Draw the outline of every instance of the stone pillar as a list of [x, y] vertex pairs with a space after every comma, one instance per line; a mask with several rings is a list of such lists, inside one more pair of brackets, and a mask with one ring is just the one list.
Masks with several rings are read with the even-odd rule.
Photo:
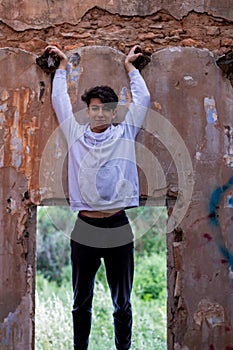
[[35, 243], [36, 237], [35, 233], [36, 229], [36, 213], [35, 206], [28, 206], [27, 182], [25, 176], [18, 173], [13, 167], [6, 167], [0, 169], [0, 180], [2, 185], [1, 194], [1, 203], [0, 207], [1, 213], [0, 257], [0, 323], [0, 344], [2, 350], [15, 349], [34, 349], [34, 319], [35, 297]]
[[[0, 180], [1, 184], [0, 199], [1, 224], [0, 247], [0, 348], [4, 350], [15, 349], [19, 350], [34, 349], [34, 321], [35, 299], [36, 227], [36, 205], [40, 203], [40, 192], [38, 186], [40, 155], [43, 150], [46, 137], [47, 120], [50, 107], [50, 99], [48, 89], [50, 92], [50, 79], [42, 72], [38, 68], [35, 63], [35, 56], [24, 51], [16, 49], [0, 49], [0, 56], [0, 132], [1, 136], [0, 145]], [[55, 119], [51, 119], [50, 113], [50, 126], [54, 124]]]
[[[177, 47], [159, 51], [153, 55], [151, 64], [146, 67], [144, 72], [152, 97], [152, 109], [159, 112], [153, 123], [149, 117], [147, 129], [151, 131], [157, 140], [153, 149], [166, 175], [168, 213], [170, 217], [168, 223], [168, 269], [167, 273], [168, 295], [168, 349], [196, 350], [201, 349], [229, 349], [233, 346], [232, 325], [232, 286], [232, 241], [231, 234], [233, 227], [232, 217], [233, 169], [231, 159], [231, 143], [233, 90], [229, 80], [223, 78], [222, 71], [217, 67], [213, 54], [207, 50], [192, 48], [182, 48]], [[147, 139], [142, 137], [142, 142], [147, 145]], [[165, 125], [164, 118], [172, 125]], [[185, 206], [185, 214], [182, 218], [182, 210]], [[180, 135], [180, 140], [176, 133]], [[164, 151], [169, 151], [169, 155]]]

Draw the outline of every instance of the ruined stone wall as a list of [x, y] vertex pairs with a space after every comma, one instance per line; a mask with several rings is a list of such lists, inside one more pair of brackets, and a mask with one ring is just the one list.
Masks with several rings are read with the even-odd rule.
[[99, 82], [112, 85], [123, 102], [127, 104], [128, 80], [123, 67], [124, 56], [132, 45], [139, 43], [152, 55], [151, 63], [144, 68], [142, 72], [151, 93], [151, 109], [136, 144], [140, 174], [140, 190], [141, 202], [147, 205], [167, 205], [169, 215], [167, 241], [168, 245], [168, 350], [229, 350], [233, 348], [232, 275], [232, 187], [233, 121], [232, 117], [233, 93], [231, 83], [216, 64], [216, 58], [231, 50], [233, 43], [233, 4], [231, 0], [181, 1], [160, 1], [90, 0], [85, 2], [44, 0], [36, 1], [8, 1], [0, 0], [0, 171], [1, 185], [0, 286], [0, 348], [4, 350], [30, 350], [34, 348], [35, 229], [36, 221], [36, 206], [47, 200], [56, 202], [67, 197], [66, 145], [59, 130], [50, 100], [51, 78], [35, 64], [36, 58], [47, 44], [57, 44], [71, 57], [75, 52], [81, 57], [80, 62], [71, 63], [67, 80], [75, 114], [85, 107], [80, 101], [80, 91]]
[[[34, 53], [39, 54], [46, 44], [59, 44], [63, 49], [68, 50], [84, 46], [103, 45], [112, 47], [126, 53], [129, 48], [136, 43], [140, 42], [148, 51], [153, 52], [165, 47], [176, 46], [192, 46], [200, 48], [206, 48], [218, 55], [222, 54], [229, 50], [233, 44], [233, 33], [232, 22], [226, 9], [225, 18], [220, 12], [216, 11], [215, 16], [211, 13], [195, 11], [195, 9], [191, 9], [178, 18], [175, 16], [174, 11], [168, 12], [166, 8], [146, 14], [140, 15], [140, 12], [131, 15], [122, 10], [121, 14], [112, 12], [95, 7], [90, 6], [86, 11], [82, 10], [76, 12], [77, 18], [76, 20], [68, 18], [61, 12], [65, 18], [59, 17], [59, 23], [53, 23], [52, 19], [45, 21], [42, 17], [40, 25], [33, 21], [30, 25], [21, 20], [10, 21], [3, 17], [9, 12], [5, 11], [1, 12], [0, 37], [0, 47], [17, 47]], [[25, 13], [24, 18], [29, 17]], [[53, 14], [54, 9], [50, 9]]]

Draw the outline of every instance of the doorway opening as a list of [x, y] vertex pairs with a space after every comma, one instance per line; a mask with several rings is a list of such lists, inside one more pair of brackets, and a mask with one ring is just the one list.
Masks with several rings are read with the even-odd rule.
[[[72, 323], [72, 297], [70, 251], [70, 235], [76, 219], [76, 214], [72, 213], [67, 206], [46, 206], [38, 208], [37, 219], [37, 259], [35, 329], [35, 350], [51, 350], [55, 349], [60, 350], [72, 349], [73, 328]], [[167, 255], [166, 229], [167, 211], [165, 207], [149, 207], [145, 206], [126, 210], [135, 236], [135, 265], [134, 282], [132, 295], [133, 321], [132, 350], [145, 350], [152, 349], [163, 350], [167, 349], [167, 341], [166, 337], [167, 329], [167, 286], [166, 277]], [[112, 304], [105, 274], [104, 263], [97, 272], [93, 304], [92, 325], [89, 348], [91, 350], [108, 350], [114, 348], [114, 340], [112, 320]]]

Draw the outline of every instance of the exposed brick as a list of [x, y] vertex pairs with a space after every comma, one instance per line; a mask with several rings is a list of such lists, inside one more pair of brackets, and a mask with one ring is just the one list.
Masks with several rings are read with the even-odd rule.
[[149, 39], [153, 39], [155, 36], [156, 35], [152, 32], [146, 32], [148, 33], [143, 33], [138, 35], [139, 40], [142, 41]]
[[219, 35], [220, 31], [220, 28], [215, 26], [211, 27], [208, 27], [206, 33], [208, 35], [215, 36]]
[[233, 39], [231, 38], [223, 38], [221, 41], [221, 45], [226, 46], [233, 46]]
[[38, 39], [40, 38], [36, 38], [27, 42], [21, 43], [19, 43], [19, 47], [22, 49], [32, 52], [40, 50], [42, 50], [46, 47], [47, 43], [45, 41]]
[[231, 22], [205, 14], [199, 14], [194, 12], [190, 13], [180, 21], [179, 21], [167, 13], [161, 12], [144, 17], [136, 16], [132, 17], [115, 15], [101, 9], [95, 8], [86, 13], [80, 21], [74, 25], [64, 23], [55, 27], [49, 27], [45, 29], [37, 30], [32, 29], [19, 32], [15, 31], [3, 23], [0, 25], [0, 47], [13, 47], [18, 46], [34, 53], [40, 53], [45, 44], [60, 44], [60, 48], [76, 46], [78, 41], [78, 47], [92, 45], [107, 45], [120, 50], [125, 53], [130, 45], [140, 43], [151, 48], [155, 51], [167, 45], [193, 46], [208, 49], [220, 55], [232, 46], [233, 31]]
[[201, 47], [205, 46], [203, 44], [203, 42], [201, 42], [194, 40], [190, 38], [182, 40], [181, 44], [183, 45], [181, 46], [197, 47]]

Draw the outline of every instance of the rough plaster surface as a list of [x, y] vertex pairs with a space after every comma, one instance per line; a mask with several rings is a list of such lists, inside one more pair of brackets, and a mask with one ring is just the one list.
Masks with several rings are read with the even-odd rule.
[[[146, 67], [144, 71], [149, 88], [152, 94], [152, 108], [168, 119], [179, 133], [184, 141], [192, 160], [194, 183], [192, 197], [184, 219], [178, 223], [180, 211], [173, 213], [177, 226], [173, 233], [168, 233], [168, 287], [170, 291], [168, 303], [169, 307], [169, 315], [168, 319], [169, 349], [173, 349], [175, 343], [177, 348], [200, 349], [224, 349], [232, 346], [232, 309], [228, 307], [232, 302], [232, 278], [229, 266], [230, 258], [226, 252], [231, 251], [230, 232], [232, 232], [232, 210], [228, 201], [232, 196], [232, 169], [227, 167], [224, 162], [224, 156], [227, 148], [228, 140], [225, 134], [225, 125], [232, 125], [232, 116], [231, 111], [233, 99], [233, 92], [229, 81], [222, 77], [222, 73], [216, 65], [213, 55], [207, 50], [180, 47], [162, 50], [153, 55], [151, 65]], [[174, 187], [177, 183], [174, 174], [178, 172], [178, 179], [181, 172], [185, 170], [177, 165], [175, 154], [182, 154], [181, 143], [177, 144], [174, 138], [169, 136], [169, 131], [163, 149], [160, 144], [152, 146], [166, 174], [167, 186]], [[184, 190], [178, 184], [179, 192], [177, 200], [178, 206], [184, 205], [183, 198]], [[154, 128], [157, 132], [157, 137], [160, 141], [162, 136], [161, 124], [155, 122]], [[172, 161], [167, 157], [165, 152], [171, 142], [173, 144]], [[186, 179], [188, 185], [190, 174], [186, 168]], [[147, 138], [142, 137], [143, 143], [149, 145]], [[207, 102], [211, 102], [211, 108], [207, 108]], [[151, 123], [148, 129], [153, 130]], [[227, 248], [223, 255], [223, 247]], [[190, 185], [186, 190], [192, 190]]]
[[24, 30], [30, 28], [40, 29], [66, 22], [74, 24], [89, 10], [96, 7], [109, 11], [110, 13], [129, 16], [136, 16], [134, 15], [145, 16], [150, 15], [159, 11], [163, 10], [168, 12], [177, 19], [181, 19], [192, 11], [204, 13], [205, 12], [214, 16], [232, 20], [233, 18], [233, 9], [231, 1], [201, 0], [203, 1], [189, 0], [183, 1], [179, 0], [173, 2], [169, 0], [151, 1], [135, 0], [130, 2], [123, 0], [90, 0], [83, 2], [78, 2], [73, 0], [63, 1], [42, 0], [38, 1], [33, 1], [29, 0], [17, 2], [13, 0], [8, 1], [2, 0], [0, 3], [1, 20], [16, 30]]
[[1, 167], [0, 172], [1, 190], [0, 203], [1, 217], [1, 231], [6, 233], [0, 236], [0, 320], [0, 347], [2, 350], [15, 349], [19, 350], [30, 349], [33, 343], [34, 301], [35, 253], [35, 211], [28, 206], [26, 193], [27, 191], [27, 181], [24, 175], [19, 173], [12, 167]]
[[[13, 349], [24, 350], [33, 348], [34, 330], [35, 254], [35, 236], [36, 218], [34, 204], [38, 204], [40, 200], [38, 196], [38, 178], [40, 159], [45, 143], [49, 135], [47, 131], [47, 113], [51, 108], [46, 100], [50, 101], [50, 78], [45, 76], [38, 68], [35, 63], [35, 56], [27, 52], [16, 49], [1, 49], [0, 54], [0, 64], [1, 68], [0, 83], [0, 132], [1, 136], [0, 147], [0, 181], [2, 185], [0, 194], [1, 225], [0, 246], [0, 318], [1, 322], [0, 329], [0, 348], [4, 350]], [[48, 121], [51, 129], [51, 120]]]
[[1, 146], [0, 159], [1, 167], [6, 166], [12, 166], [19, 172], [24, 174], [27, 179], [29, 188], [34, 190], [31, 194], [31, 201], [36, 203], [39, 199], [37, 198], [39, 166], [41, 154], [53, 127], [56, 123], [55, 119], [51, 117], [52, 113], [52, 108], [50, 102], [50, 92], [51, 86], [50, 77], [44, 74], [35, 63], [35, 56], [28, 52], [17, 49], [6, 48], [0, 50], [1, 73], [0, 78], [0, 116], [1, 126], [0, 131], [1, 135], [0, 148]]

